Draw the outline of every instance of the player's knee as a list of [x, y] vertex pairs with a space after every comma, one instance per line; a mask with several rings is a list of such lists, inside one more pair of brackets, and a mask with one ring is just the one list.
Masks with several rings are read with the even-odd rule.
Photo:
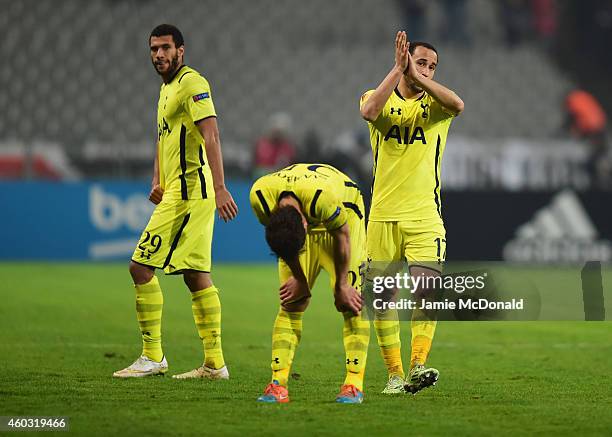
[[133, 281], [136, 284], [145, 284], [149, 282], [153, 278], [154, 274], [154, 269], [134, 262], [135, 261], [130, 261], [129, 267], [129, 271]]
[[285, 304], [281, 304], [281, 306], [285, 311], [290, 312], [301, 312], [305, 311], [308, 306], [310, 301], [310, 297], [306, 297], [296, 302], [293, 302]]
[[212, 287], [213, 283], [209, 273], [205, 272], [191, 270], [187, 270], [183, 272], [183, 278], [184, 282], [192, 293], [198, 291], [211, 287]]

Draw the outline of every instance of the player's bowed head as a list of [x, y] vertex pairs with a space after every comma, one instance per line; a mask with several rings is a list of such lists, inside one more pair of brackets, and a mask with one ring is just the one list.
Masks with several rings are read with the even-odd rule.
[[272, 251], [280, 258], [286, 261], [294, 260], [298, 257], [300, 250], [304, 247], [306, 236], [306, 231], [302, 214], [295, 208], [289, 205], [280, 207], [270, 215], [269, 221], [265, 229], [265, 238]]

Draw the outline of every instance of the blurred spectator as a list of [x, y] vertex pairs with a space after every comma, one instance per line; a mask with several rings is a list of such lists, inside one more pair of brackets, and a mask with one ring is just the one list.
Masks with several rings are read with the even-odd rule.
[[254, 172], [256, 177], [275, 171], [295, 162], [296, 152], [296, 148], [289, 138], [289, 134], [291, 127], [291, 117], [286, 113], [281, 112], [271, 115], [267, 134], [258, 139], [255, 147]]
[[470, 43], [468, 35], [466, 31], [467, 14], [466, 13], [466, 0], [442, 0], [441, 7], [443, 14], [441, 22], [440, 35], [443, 41], [455, 44], [463, 45], [467, 45]]
[[548, 48], [550, 48], [551, 43], [555, 36], [557, 31], [558, 23], [557, 19], [558, 15], [556, 0], [532, 0], [531, 3], [533, 18], [533, 25], [536, 35], [544, 44]]
[[409, 41], [422, 41], [426, 39], [427, 35], [427, 18], [428, 0], [396, 0], [399, 9], [403, 19], [404, 30], [406, 31]]
[[372, 168], [372, 154], [369, 139], [369, 133], [364, 127], [354, 131], [350, 130], [342, 132], [336, 137], [328, 155], [327, 162], [337, 168], [344, 172], [354, 180], [360, 187], [362, 193], [369, 191]]
[[315, 163], [323, 163], [327, 162], [327, 157], [322, 146], [320, 137], [316, 130], [311, 127], [305, 134], [303, 142], [303, 146], [299, 152], [299, 156], [296, 162]]
[[610, 179], [610, 166], [606, 141], [606, 133], [607, 117], [601, 105], [593, 95], [586, 91], [579, 89], [571, 91], [567, 96], [565, 104], [566, 114], [565, 128], [570, 130], [571, 134], [578, 138], [587, 142], [590, 146], [589, 157], [587, 164], [587, 169], [594, 179], [594, 183], [598, 188], [603, 188], [608, 186]]
[[531, 25], [531, 17], [530, 10], [528, 6], [527, 0], [501, 0], [497, 3], [499, 7], [500, 21], [504, 28], [504, 35], [505, 41], [508, 47], [514, 47], [521, 44], [528, 35]]

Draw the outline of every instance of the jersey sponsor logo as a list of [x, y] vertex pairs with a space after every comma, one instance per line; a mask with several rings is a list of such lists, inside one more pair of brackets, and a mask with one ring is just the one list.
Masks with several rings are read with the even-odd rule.
[[394, 108], [392, 107], [390, 111], [390, 114], [393, 115], [394, 113], [398, 115], [401, 115], [401, 108]]
[[606, 262], [612, 260], [612, 242], [602, 239], [598, 239], [598, 231], [578, 197], [573, 191], [568, 189], [556, 194], [550, 203], [536, 212], [531, 220], [519, 227], [515, 233], [515, 237], [506, 244], [503, 251], [504, 257], [507, 261], [528, 262], [581, 262], [587, 260], [597, 260]]
[[164, 117], [163, 116], [161, 121], [158, 125], [158, 139], [160, 139], [164, 136], [171, 133], [171, 129], [170, 129], [168, 124]]
[[405, 126], [403, 132], [403, 138], [402, 135], [402, 131], [398, 125], [392, 125], [383, 140], [387, 141], [391, 138], [393, 138], [400, 144], [412, 144], [417, 141], [419, 141], [423, 144], [427, 144], [423, 129], [421, 126], [416, 126], [411, 133], [409, 126]]
[[198, 102], [199, 101], [210, 97], [210, 96], [209, 92], [203, 92], [205, 93], [198, 94], [193, 96], [192, 98], [194, 102]]

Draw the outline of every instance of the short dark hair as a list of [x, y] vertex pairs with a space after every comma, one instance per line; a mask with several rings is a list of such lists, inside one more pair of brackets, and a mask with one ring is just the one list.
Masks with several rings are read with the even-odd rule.
[[284, 260], [288, 260], [295, 259], [305, 244], [306, 234], [303, 224], [301, 214], [292, 206], [284, 206], [279, 208], [270, 215], [268, 224], [265, 229], [265, 237], [268, 244], [274, 253], [280, 258]]
[[431, 44], [426, 42], [418, 41], [411, 41], [410, 44], [409, 49], [409, 53], [412, 55], [417, 47], [421, 46], [431, 50], [435, 52], [438, 58], [439, 58], [438, 52], [437, 51], [435, 47]]
[[153, 29], [149, 37], [149, 43], [152, 36], [159, 37], [169, 35], [171, 35], [175, 44], [175, 47], [179, 48], [184, 45], [184, 41], [183, 36], [179, 29], [175, 26], [170, 24], [160, 24]]

